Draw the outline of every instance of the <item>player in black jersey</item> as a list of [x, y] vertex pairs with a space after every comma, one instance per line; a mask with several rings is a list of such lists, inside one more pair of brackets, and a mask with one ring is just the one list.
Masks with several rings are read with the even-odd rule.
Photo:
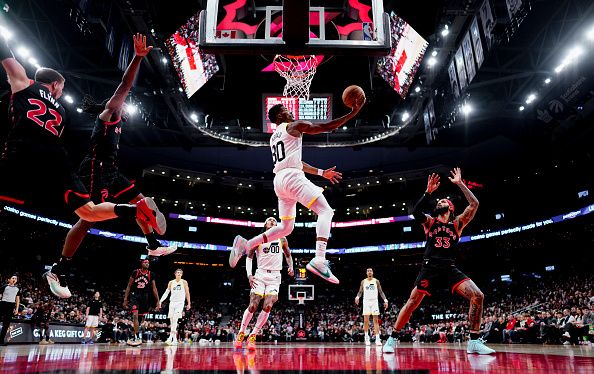
[[149, 310], [149, 286], [156, 300], [156, 310], [160, 309], [161, 305], [155, 281], [155, 274], [149, 270], [150, 263], [148, 259], [143, 259], [141, 268], [133, 271], [130, 277], [125, 293], [123, 305], [126, 310], [130, 305], [133, 316], [134, 330], [134, 339], [129, 339], [127, 342], [128, 345], [137, 346], [142, 343], [142, 338], [138, 335], [139, 327], [139, 315], [144, 316]]
[[[121, 82], [111, 98], [100, 104], [96, 104], [87, 97], [81, 106], [83, 111], [97, 116], [91, 137], [91, 149], [81, 163], [78, 174], [89, 192], [91, 200], [97, 204], [109, 201], [115, 203], [136, 203], [145, 198], [133, 183], [120, 173], [118, 167], [118, 157], [119, 143], [122, 130], [122, 123], [125, 119], [123, 112], [125, 101], [131, 89], [143, 58], [152, 50], [153, 46], [146, 46], [146, 37], [137, 33], [133, 38], [135, 55], [125, 72]], [[71, 258], [76, 252], [88, 231], [95, 224], [81, 218], [71, 229], [67, 234], [62, 253], [64, 258]], [[174, 252], [178, 248], [162, 246], [155, 236], [152, 228], [143, 221], [136, 220], [147, 240], [149, 255], [156, 256], [166, 255]], [[164, 234], [158, 230], [158, 234]]]
[[461, 214], [455, 217], [453, 203], [448, 199], [440, 199], [435, 207], [434, 216], [424, 214], [422, 210], [430, 200], [430, 195], [440, 186], [440, 177], [436, 174], [431, 174], [428, 179], [427, 189], [423, 196], [415, 206], [413, 212], [416, 221], [422, 224], [426, 235], [426, 244], [422, 266], [409, 299], [400, 311], [392, 335], [385, 344], [383, 349], [384, 353], [393, 353], [398, 333], [408, 322], [412, 313], [416, 310], [425, 296], [431, 296], [431, 291], [437, 288], [448, 288], [462, 296], [470, 301], [469, 317], [470, 327], [470, 338], [467, 349], [468, 353], [490, 354], [496, 352], [484, 344], [479, 335], [483, 306], [484, 295], [472, 280], [456, 268], [454, 259], [457, 251], [457, 247], [462, 231], [474, 217], [480, 202], [462, 181], [460, 168], [455, 168], [451, 173], [449, 180], [461, 189], [469, 204]]
[[[123, 204], [103, 203], [95, 205], [79, 178], [72, 170], [67, 153], [60, 139], [65, 127], [67, 117], [64, 108], [58, 100], [62, 94], [65, 82], [64, 76], [52, 69], [42, 67], [35, 72], [35, 80], [29, 79], [24, 68], [14, 57], [5, 40], [0, 37], [0, 61], [8, 76], [12, 94], [9, 109], [9, 129], [0, 160], [0, 203], [43, 205], [59, 202], [64, 203], [82, 219], [91, 222], [102, 221], [118, 217], [143, 220], [158, 231], [165, 231], [165, 218], [152, 199], [146, 198], [135, 204]], [[44, 274], [51, 290], [56, 296], [66, 298], [72, 296], [65, 282], [60, 283], [58, 276], [68, 273], [67, 262], [63, 256], [53, 270]]]

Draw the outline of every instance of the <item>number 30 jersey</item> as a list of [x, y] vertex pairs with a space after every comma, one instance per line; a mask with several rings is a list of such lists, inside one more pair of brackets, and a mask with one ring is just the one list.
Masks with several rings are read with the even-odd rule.
[[277, 128], [272, 135], [270, 139], [270, 144], [274, 167], [273, 172], [276, 174], [284, 169], [293, 168], [301, 170], [303, 169], [302, 160], [302, 137], [296, 137], [288, 133], [287, 130], [288, 123], [282, 123]]
[[274, 271], [281, 271], [282, 269], [283, 254], [281, 246], [280, 240], [279, 240], [259, 245], [256, 251], [257, 263], [258, 269]]
[[9, 110], [9, 118], [11, 125], [7, 139], [9, 144], [22, 143], [45, 145], [57, 145], [61, 147], [60, 137], [64, 129], [65, 111], [62, 105], [51, 94], [48, 89], [39, 83], [31, 81], [31, 84], [26, 88], [11, 95]]

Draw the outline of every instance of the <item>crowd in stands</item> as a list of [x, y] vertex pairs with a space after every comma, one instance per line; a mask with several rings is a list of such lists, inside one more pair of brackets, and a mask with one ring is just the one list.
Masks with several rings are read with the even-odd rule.
[[[522, 282], [500, 283], [484, 289], [486, 295], [482, 328], [483, 338], [492, 343], [592, 344], [594, 340], [594, 312], [590, 311], [594, 304], [594, 275], [588, 274], [566, 276], [550, 274], [544, 277]], [[466, 317], [467, 302], [460, 297], [432, 297], [424, 302], [401, 334], [401, 341], [446, 343], [465, 340], [468, 332]], [[322, 303], [320, 298], [304, 305], [305, 327], [301, 333], [310, 341], [333, 342], [363, 342], [363, 321], [360, 309], [356, 307], [350, 294], [346, 294], [339, 300], [329, 299]], [[228, 303], [200, 299], [199, 295], [193, 295], [192, 309], [185, 312], [177, 331], [182, 332], [180, 339], [194, 342], [202, 340], [217, 341], [231, 341], [238, 331], [244, 309], [248, 302], [247, 294], [244, 301]], [[85, 320], [86, 308], [94, 290], [73, 288], [73, 298], [59, 299], [51, 296], [43, 280], [28, 273], [20, 274], [19, 284], [22, 290], [21, 307], [17, 318], [35, 320], [41, 314], [50, 322], [83, 324]], [[124, 287], [111, 287], [111, 291], [100, 289], [105, 310], [100, 322], [102, 342], [123, 342], [133, 335], [131, 316], [122, 306]], [[301, 337], [298, 324], [299, 305], [282, 299], [274, 307], [259, 339], [263, 341], [294, 341]], [[141, 331], [146, 341], [164, 341], [169, 333], [168, 320], [162, 315], [160, 320], [153, 319], [142, 322]], [[390, 334], [400, 306], [396, 300], [380, 317], [381, 334], [384, 339]], [[166, 315], [166, 304], [160, 312]]]

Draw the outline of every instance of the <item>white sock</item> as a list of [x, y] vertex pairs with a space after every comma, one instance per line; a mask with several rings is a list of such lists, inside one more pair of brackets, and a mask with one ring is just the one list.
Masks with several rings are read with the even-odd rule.
[[240, 333], [245, 333], [246, 330], [252, 318], [253, 314], [248, 310], [250, 309], [246, 309], [244, 312], [241, 324]]
[[263, 310], [262, 310], [259, 315], [256, 322], [255, 326], [251, 334], [256, 334], [259, 332], [266, 322], [269, 316], [269, 313], [268, 313]]
[[326, 248], [327, 246], [327, 241], [316, 241], [316, 257], [319, 258], [325, 259]]
[[368, 332], [366, 330], [365, 334], [365, 338], [368, 338], [369, 336]]

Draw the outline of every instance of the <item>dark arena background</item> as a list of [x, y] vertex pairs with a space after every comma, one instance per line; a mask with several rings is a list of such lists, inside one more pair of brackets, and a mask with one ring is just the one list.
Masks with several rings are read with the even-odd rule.
[[[401, 0], [0, 0], [0, 56], [3, 68], [0, 83], [0, 254], [1, 372], [268, 373], [594, 373], [594, 3], [590, 0], [454, 0], [413, 2]], [[343, 90], [353, 84], [363, 89], [366, 99], [356, 96], [353, 112], [343, 103]], [[268, 216], [278, 225], [262, 236]], [[279, 103], [293, 115], [273, 113]], [[182, 269], [182, 281], [176, 281], [175, 269]]]

